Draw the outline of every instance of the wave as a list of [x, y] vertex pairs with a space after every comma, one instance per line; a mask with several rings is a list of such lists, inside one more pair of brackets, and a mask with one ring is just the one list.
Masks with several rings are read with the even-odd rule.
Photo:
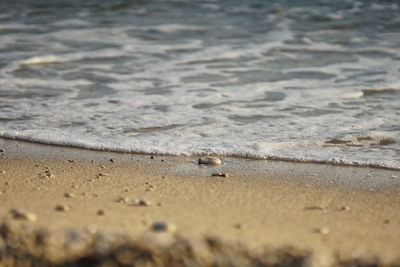
[[[336, 147], [340, 146], [361, 147], [366, 147], [387, 146], [395, 143], [398, 137], [394, 134], [390, 135], [386, 133], [372, 132], [364, 135], [354, 136], [349, 136], [325, 141], [311, 142], [294, 142], [272, 143], [262, 145], [258, 144], [253, 144], [241, 145], [241, 150], [230, 147], [212, 146], [188, 146], [189, 150], [173, 150], [163, 147], [157, 147], [153, 141], [153, 146], [128, 147], [123, 145], [114, 146], [99, 142], [88, 142], [82, 139], [76, 138], [76, 141], [70, 140], [56, 140], [46, 135], [42, 137], [33, 134], [29, 135], [20, 134], [16, 132], [10, 132], [0, 131], [0, 138], [9, 139], [33, 143], [83, 149], [97, 151], [122, 153], [141, 154], [171, 156], [195, 156], [210, 155], [222, 157], [234, 157], [258, 160], [271, 160], [304, 163], [312, 163], [327, 164], [343, 166], [348, 166], [369, 167], [400, 171], [400, 167], [397, 161], [377, 161], [365, 159], [356, 160], [352, 158], [341, 157], [332, 153], [328, 157], [326, 153], [321, 153], [324, 147]], [[291, 151], [292, 156], [283, 155], [272, 151]], [[313, 147], [319, 152], [311, 156], [308, 148]], [[243, 150], [244, 146], [248, 150]]]

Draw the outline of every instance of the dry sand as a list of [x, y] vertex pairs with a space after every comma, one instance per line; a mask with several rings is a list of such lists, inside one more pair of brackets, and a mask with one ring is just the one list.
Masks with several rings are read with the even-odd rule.
[[[0, 228], [0, 265], [16, 265], [22, 257], [27, 263], [42, 259], [41, 265], [52, 264], [77, 263], [94, 251], [93, 247], [100, 233], [112, 236], [115, 241], [106, 240], [108, 250], [102, 251], [103, 255], [110, 255], [113, 247], [137, 242], [157, 250], [163, 244], [161, 251], [158, 259], [152, 258], [151, 265], [178, 265], [170, 258], [166, 261], [163, 253], [183, 258], [190, 257], [185, 254], [191, 251], [192, 262], [180, 259], [180, 264], [192, 266], [213, 264], [217, 266], [230, 261], [237, 266], [264, 264], [278, 262], [291, 266], [366, 266], [370, 263], [392, 266], [400, 266], [400, 172], [380, 169], [230, 158], [222, 158], [222, 165], [204, 167], [197, 165], [197, 157], [176, 157], [110, 153], [26, 143], [0, 139], [0, 147], [3, 151], [0, 157], [0, 219], [4, 222]], [[39, 233], [48, 232], [52, 241], [45, 257], [42, 250], [36, 255], [24, 240], [30, 239], [35, 231], [34, 243], [41, 239]], [[78, 241], [74, 253], [68, 252], [65, 248], [75, 235]], [[185, 252], [170, 254], [171, 244], [186, 246]], [[152, 231], [153, 222], [166, 222], [155, 227], [160, 231]], [[228, 173], [229, 177], [212, 176], [215, 173]], [[280, 249], [290, 246], [295, 249], [286, 249], [284, 254]], [[99, 262], [106, 262], [110, 257], [103, 257]], [[137, 251], [133, 245], [126, 251]], [[268, 252], [269, 257], [260, 257]], [[40, 241], [33, 246], [41, 246]]]

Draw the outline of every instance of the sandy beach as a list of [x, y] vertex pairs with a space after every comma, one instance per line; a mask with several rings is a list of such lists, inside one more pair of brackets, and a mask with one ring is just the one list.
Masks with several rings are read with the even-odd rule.
[[[206, 266], [235, 266], [256, 265], [273, 266], [278, 263], [288, 266], [400, 266], [400, 172], [381, 169], [231, 158], [221, 156], [222, 164], [217, 166], [201, 166], [197, 164], [198, 157], [179, 157], [151, 155], [121, 154], [43, 145], [0, 139], [0, 218], [2, 222], [0, 240], [0, 267], [38, 262], [42, 265], [77, 265], [87, 258], [103, 256], [96, 264], [113, 262], [117, 265], [130, 264]], [[152, 257], [136, 258], [138, 247], [131, 244], [141, 244]], [[122, 260], [114, 255], [122, 246], [131, 253]], [[171, 254], [179, 243], [186, 249]], [[99, 255], [99, 236], [104, 236], [102, 249]], [[35, 247], [46, 247], [39, 250], [26, 245], [32, 241]], [[47, 237], [46, 242], [38, 242], [43, 234]], [[212, 176], [218, 174], [228, 177]]]

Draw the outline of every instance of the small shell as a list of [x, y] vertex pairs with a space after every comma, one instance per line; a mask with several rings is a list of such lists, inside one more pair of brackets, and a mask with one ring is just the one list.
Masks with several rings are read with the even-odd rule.
[[198, 159], [198, 164], [215, 165], [220, 165], [222, 163], [220, 159], [215, 157], [202, 157]]

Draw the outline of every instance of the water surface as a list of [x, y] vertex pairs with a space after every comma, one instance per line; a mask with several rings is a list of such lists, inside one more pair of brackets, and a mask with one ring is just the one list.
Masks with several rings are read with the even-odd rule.
[[0, 136], [35, 142], [117, 151], [182, 155], [203, 154], [231, 155], [243, 157], [284, 159], [298, 161], [332, 162], [342, 164], [370, 165], [400, 169], [400, 8], [396, 1], [199, 1], [80, 1], [26, 1], [1, 1], [0, 8]]

